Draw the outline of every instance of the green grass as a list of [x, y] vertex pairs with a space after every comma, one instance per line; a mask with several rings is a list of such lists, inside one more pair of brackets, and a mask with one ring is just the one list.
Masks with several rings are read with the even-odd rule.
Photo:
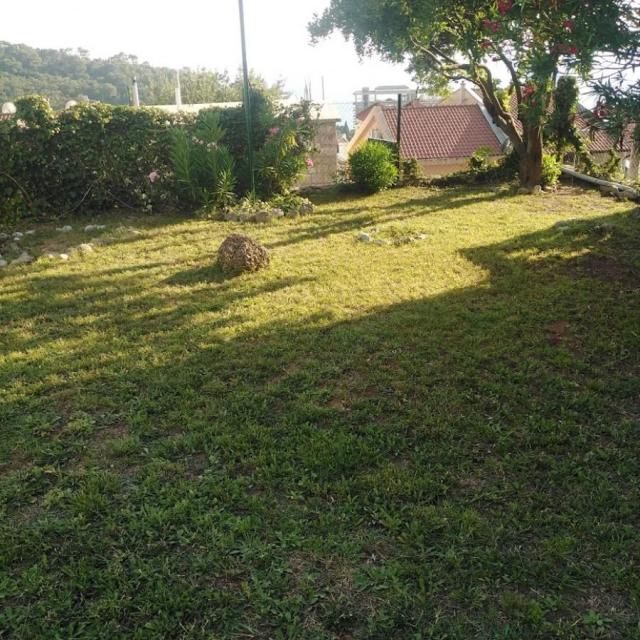
[[[0, 270], [0, 638], [375, 639], [640, 639], [640, 225], [631, 205], [568, 189], [542, 197], [510, 197], [487, 190], [432, 191], [407, 188], [364, 199], [325, 198], [315, 216], [251, 227], [176, 217], [103, 217], [112, 240], [88, 254]], [[270, 270], [226, 280], [215, 265], [215, 251], [227, 233], [249, 232], [273, 251]], [[59, 224], [30, 226], [39, 232], [25, 241], [35, 253], [87, 241], [83, 232], [62, 237], [52, 229]], [[359, 231], [374, 228], [385, 238], [427, 233], [423, 241], [378, 247], [356, 241]], [[554, 226], [565, 219], [576, 219], [565, 231]]]

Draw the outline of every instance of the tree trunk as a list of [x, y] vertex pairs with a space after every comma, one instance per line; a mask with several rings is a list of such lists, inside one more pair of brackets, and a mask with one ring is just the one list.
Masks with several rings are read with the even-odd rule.
[[542, 127], [532, 127], [525, 130], [524, 135], [524, 143], [521, 148], [519, 174], [521, 186], [527, 188], [532, 188], [541, 184], [542, 176], [543, 140], [542, 131]]

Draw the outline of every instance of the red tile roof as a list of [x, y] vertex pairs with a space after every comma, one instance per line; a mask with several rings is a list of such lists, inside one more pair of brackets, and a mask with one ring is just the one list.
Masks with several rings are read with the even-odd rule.
[[[587, 141], [588, 147], [591, 153], [598, 153], [609, 152], [617, 147], [616, 142], [611, 135], [600, 127], [590, 125], [584, 115], [579, 112], [576, 116], [576, 122], [577, 128], [580, 133]], [[512, 93], [510, 100], [510, 108], [511, 114], [514, 119], [517, 130], [521, 133], [523, 132], [522, 124], [518, 117], [518, 110], [517, 97]], [[622, 152], [628, 152], [632, 149], [631, 134], [632, 129], [628, 129], [625, 133]], [[583, 109], [584, 114], [589, 110]]]
[[[450, 105], [428, 106], [414, 104], [403, 109], [401, 153], [404, 157], [422, 159], [468, 158], [481, 148], [489, 148], [497, 155], [502, 154], [502, 147], [480, 107], [476, 105]], [[388, 126], [395, 139], [397, 122], [397, 109], [386, 107], [383, 111]]]
[[597, 153], [608, 152], [614, 149], [624, 152], [630, 152], [632, 148], [632, 127], [628, 127], [625, 133], [622, 143], [622, 149], [620, 149], [618, 143], [611, 134], [596, 126], [591, 125], [581, 114], [576, 115], [576, 124], [579, 131], [588, 142], [589, 150], [593, 153]]

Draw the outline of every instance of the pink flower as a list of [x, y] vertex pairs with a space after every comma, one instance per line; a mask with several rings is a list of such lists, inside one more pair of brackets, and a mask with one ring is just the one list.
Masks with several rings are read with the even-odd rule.
[[278, 127], [274, 127], [270, 129], [269, 128], [269, 132], [272, 136], [276, 135], [280, 132], [280, 128]]
[[487, 50], [491, 48], [492, 47], [492, 43], [490, 40], [486, 39], [485, 39], [481, 41], [480, 45], [482, 49]]
[[571, 32], [572, 32], [574, 27], [574, 23], [573, 20], [568, 19], [563, 22], [563, 27], [566, 31]]
[[309, 168], [313, 168], [315, 165], [314, 161], [310, 158], [307, 158], [305, 162], [306, 162], [306, 166]]
[[513, 7], [513, 0], [498, 0], [498, 9], [499, 13], [503, 16], [507, 15]]
[[148, 176], [149, 181], [152, 183], [153, 183], [160, 179], [160, 174], [156, 171], [152, 171]]
[[491, 32], [496, 33], [500, 30], [500, 22], [496, 20], [491, 20], [487, 18], [483, 20], [483, 25], [486, 30]]

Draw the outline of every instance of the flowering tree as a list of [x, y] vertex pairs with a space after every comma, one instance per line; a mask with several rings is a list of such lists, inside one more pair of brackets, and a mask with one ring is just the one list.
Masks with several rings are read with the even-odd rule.
[[[508, 136], [520, 158], [520, 178], [523, 185], [529, 187], [539, 184], [542, 170], [543, 132], [551, 108], [555, 83], [560, 72], [566, 69], [585, 77], [605, 58], [619, 60], [632, 56], [637, 46], [639, 19], [638, 3], [634, 0], [333, 0], [322, 15], [316, 15], [310, 27], [313, 38], [324, 37], [336, 29], [353, 40], [360, 55], [376, 51], [391, 60], [399, 62], [408, 60], [412, 69], [427, 85], [441, 85], [453, 80], [466, 80], [476, 86], [490, 115]], [[511, 96], [515, 96], [516, 110], [502, 95], [493, 74], [499, 65], [506, 70], [511, 82]]]

